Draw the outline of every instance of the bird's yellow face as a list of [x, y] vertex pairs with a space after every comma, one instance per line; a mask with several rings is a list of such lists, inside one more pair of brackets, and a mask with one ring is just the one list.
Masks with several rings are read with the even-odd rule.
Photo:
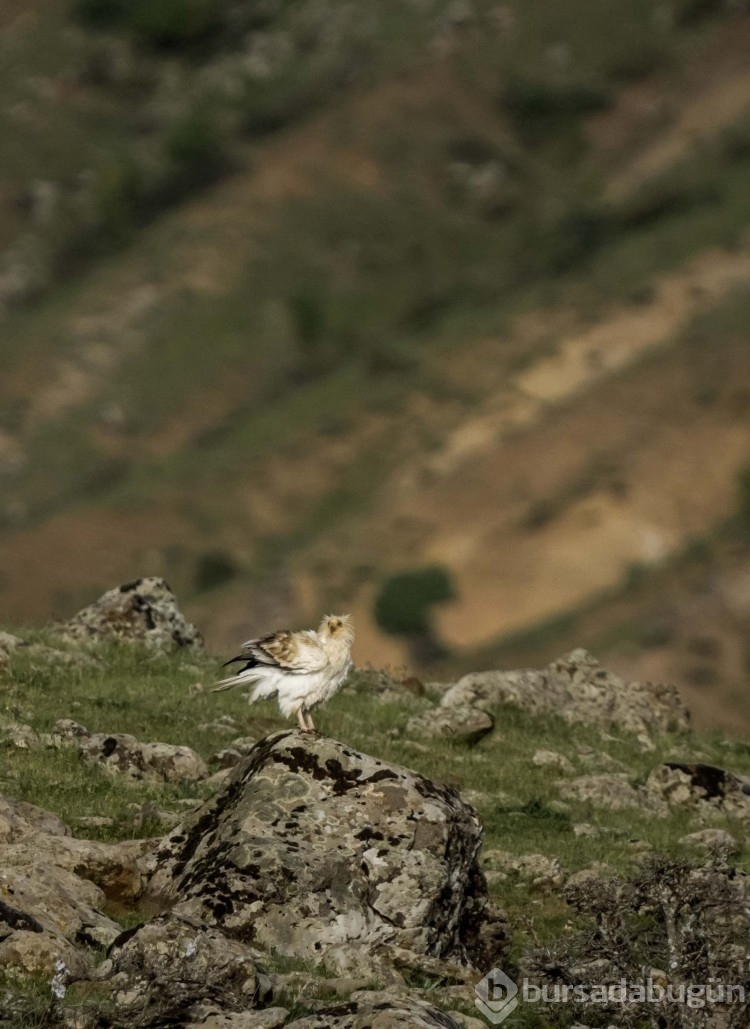
[[335, 638], [353, 640], [354, 636], [354, 629], [353, 622], [350, 615], [346, 615], [336, 616], [330, 615], [324, 618], [321, 628], [323, 632], [331, 638]]

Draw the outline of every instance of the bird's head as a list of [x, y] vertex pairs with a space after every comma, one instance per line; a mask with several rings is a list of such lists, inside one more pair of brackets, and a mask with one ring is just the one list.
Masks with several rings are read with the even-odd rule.
[[324, 617], [319, 630], [320, 634], [339, 641], [348, 643], [349, 646], [353, 642], [355, 633], [352, 618], [348, 613], [344, 615], [329, 615]]

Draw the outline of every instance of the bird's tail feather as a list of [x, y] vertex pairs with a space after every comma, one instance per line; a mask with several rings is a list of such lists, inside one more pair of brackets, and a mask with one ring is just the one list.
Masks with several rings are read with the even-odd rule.
[[234, 675], [214, 683], [210, 692], [222, 692], [237, 687], [255, 685], [248, 699], [251, 704], [260, 699], [270, 699], [277, 693], [277, 685], [261, 680], [252, 675], [248, 675], [246, 671]]
[[211, 692], [222, 692], [239, 686], [251, 684], [254, 680], [246, 675], [240, 673], [226, 678], [217, 682], [212, 685]]

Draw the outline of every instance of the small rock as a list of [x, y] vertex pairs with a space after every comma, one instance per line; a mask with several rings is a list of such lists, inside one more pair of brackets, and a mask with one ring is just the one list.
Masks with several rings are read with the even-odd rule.
[[665, 803], [642, 787], [633, 786], [625, 772], [612, 774], [584, 776], [571, 780], [562, 780], [557, 785], [564, 799], [580, 803], [588, 803], [595, 807], [605, 808], [611, 810], [622, 810], [639, 808], [664, 814], [667, 809]]
[[104, 828], [114, 826], [114, 818], [107, 816], [80, 816], [75, 820], [76, 824], [84, 828]]
[[514, 854], [510, 852], [495, 849], [491, 849], [484, 852], [482, 860], [483, 867], [493, 871], [498, 870], [506, 875], [515, 875], [535, 888], [543, 892], [551, 892], [563, 884], [565, 876], [559, 860], [542, 854]]
[[209, 1014], [198, 1022], [187, 1022], [184, 1029], [277, 1029], [284, 1025], [289, 1015], [289, 1011], [281, 1007], [272, 1007], [257, 1011], [230, 1012], [218, 1011]]
[[576, 752], [578, 760], [586, 767], [594, 770], [620, 772], [629, 772], [629, 769], [621, 762], [611, 757], [611, 755], [587, 745], [582, 745], [578, 747]]
[[548, 767], [556, 769], [565, 774], [574, 774], [574, 767], [567, 757], [557, 752], [548, 750], [540, 749], [535, 752], [532, 758], [532, 763], [538, 767]]
[[212, 732], [222, 734], [229, 736], [234, 736], [237, 731], [237, 723], [235, 719], [230, 716], [222, 716], [221, 718], [214, 721], [199, 724], [198, 729], [202, 732]]
[[698, 847], [710, 853], [715, 852], [726, 856], [738, 853], [740, 849], [738, 842], [728, 831], [718, 828], [707, 828], [686, 835], [680, 838], [679, 842], [685, 845]]
[[476, 744], [494, 728], [494, 717], [487, 711], [467, 705], [450, 707], [438, 707], [411, 718], [406, 727], [407, 734], [425, 737], [446, 737], [460, 740], [470, 745]]
[[37, 731], [27, 724], [12, 721], [0, 724], [0, 745], [10, 746], [19, 749], [29, 750], [42, 745], [42, 740]]
[[127, 734], [90, 733], [82, 726], [70, 720], [62, 720], [57, 722], [53, 730], [53, 737], [60, 739], [64, 744], [77, 747], [85, 761], [99, 765], [112, 774], [123, 774], [134, 779], [154, 778], [166, 781], [193, 781], [205, 778], [208, 773], [206, 765], [197, 753], [190, 747], [163, 743], [142, 742]]
[[54, 724], [52, 732], [53, 737], [59, 737], [61, 741], [80, 740], [91, 736], [87, 729], [78, 723], [71, 719], [60, 719]]
[[232, 768], [240, 761], [249, 754], [257, 742], [257, 739], [250, 737], [239, 737], [231, 742], [230, 746], [221, 750], [211, 757], [209, 763], [214, 766], [218, 765], [221, 768]]
[[596, 838], [602, 835], [601, 829], [589, 823], [574, 823], [572, 828], [575, 836], [580, 837], [585, 837]]

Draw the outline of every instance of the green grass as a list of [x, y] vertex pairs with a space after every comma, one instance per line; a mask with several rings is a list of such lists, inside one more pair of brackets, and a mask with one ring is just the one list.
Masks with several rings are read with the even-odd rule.
[[[577, 774], [594, 774], [578, 754], [578, 747], [592, 747], [625, 765], [632, 783], [643, 783], [653, 767], [665, 760], [695, 757], [743, 773], [750, 773], [750, 746], [718, 734], [657, 737], [655, 752], [643, 753], [633, 737], [616, 729], [604, 734], [593, 728], [565, 722], [554, 716], [534, 717], [509, 706], [495, 708], [496, 729], [473, 748], [445, 739], [425, 741], [411, 738], [406, 729], [410, 717], [429, 708], [431, 701], [404, 691], [399, 699], [384, 703], [379, 696], [381, 684], [398, 690], [398, 675], [358, 671], [345, 689], [317, 715], [319, 730], [379, 758], [409, 767], [473, 795], [485, 830], [485, 852], [497, 849], [517, 854], [538, 853], [557, 858], [569, 873], [600, 862], [625, 875], [636, 867], [639, 841], [661, 852], [685, 856], [680, 837], [707, 824], [727, 829], [744, 846], [736, 864], [750, 871], [750, 853], [744, 845], [744, 828], [717, 810], [698, 822], [680, 808], [661, 818], [640, 810], [613, 812], [573, 802], [560, 803], [557, 783], [563, 777], [558, 770], [532, 764], [537, 748], [557, 750], [571, 761]], [[112, 645], [83, 649], [97, 660], [94, 666], [65, 665], [16, 650], [3, 694], [0, 718], [26, 721], [39, 731], [49, 731], [59, 717], [72, 717], [92, 731], [127, 732], [141, 739], [192, 745], [207, 761], [235, 735], [259, 737], [288, 725], [271, 702], [248, 707], [239, 691], [214, 696], [205, 690], [218, 671], [216, 661], [208, 656], [157, 656], [136, 646]], [[191, 797], [197, 803], [212, 789], [204, 784], [170, 785], [122, 779], [84, 764], [69, 750], [4, 749], [0, 754], [0, 790], [53, 811], [71, 824], [75, 834], [113, 840], [134, 836], [132, 805], [153, 801], [158, 807], [177, 810], [176, 801]], [[513, 875], [491, 886], [492, 897], [509, 913], [515, 941], [507, 965], [512, 968], [531, 944], [556, 939], [569, 915], [560, 895], [539, 890]], [[77, 817], [108, 814], [114, 825], [95, 832], [76, 826]], [[31, 989], [25, 1019], [12, 1024], [31, 1026], [43, 998]], [[576, 836], [573, 824], [591, 822], [602, 832], [599, 837]], [[293, 991], [288, 1000], [302, 1014], [311, 996]], [[269, 954], [269, 967], [276, 971], [312, 971], [307, 968], [285, 965]], [[118, 913], [124, 926], [137, 924], [144, 915], [137, 910]], [[230, 735], [210, 724], [229, 714], [235, 721]], [[56, 645], [53, 635], [37, 630], [26, 635], [33, 641]], [[159, 834], [158, 825], [145, 825], [137, 835]], [[532, 1026], [535, 1015], [530, 1007], [519, 1024]], [[316, 998], [333, 999], [322, 982]], [[433, 999], [438, 1006], [447, 1006], [438, 988]]]

